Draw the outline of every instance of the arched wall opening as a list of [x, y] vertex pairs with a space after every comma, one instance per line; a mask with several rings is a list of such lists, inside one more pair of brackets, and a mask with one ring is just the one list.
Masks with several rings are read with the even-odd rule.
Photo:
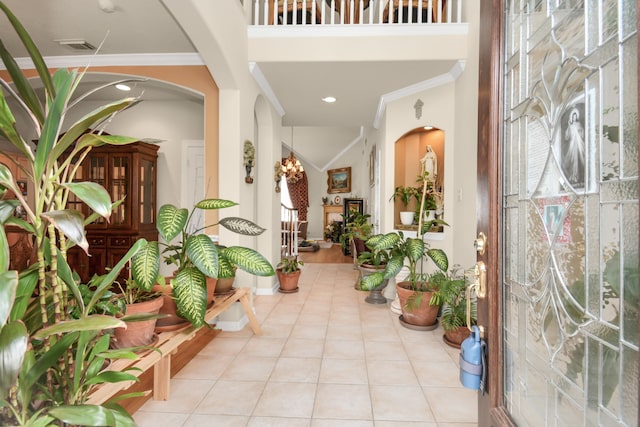
[[[419, 127], [408, 131], [395, 142], [394, 147], [394, 195], [400, 189], [413, 187], [416, 192], [422, 189], [420, 178], [424, 170], [425, 158], [429, 147], [433, 153], [428, 156], [431, 158], [435, 157], [435, 170], [432, 178], [432, 189], [439, 197], [441, 209], [444, 195], [445, 157], [445, 132], [437, 128], [425, 129], [425, 127]], [[408, 229], [417, 228], [417, 218], [413, 219], [413, 224], [402, 224], [400, 216], [401, 211], [415, 212], [418, 208], [418, 198], [412, 195], [407, 206], [403, 202], [399, 194], [395, 197], [394, 210], [394, 224], [397, 229]], [[440, 215], [445, 214], [440, 211]]]

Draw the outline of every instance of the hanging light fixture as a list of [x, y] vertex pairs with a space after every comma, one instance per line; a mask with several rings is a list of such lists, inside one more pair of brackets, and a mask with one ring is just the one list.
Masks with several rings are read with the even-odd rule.
[[286, 158], [282, 166], [282, 170], [285, 176], [288, 183], [295, 183], [300, 180], [303, 176], [304, 169], [299, 160], [295, 156], [293, 146], [293, 126], [291, 129], [291, 148], [290, 153], [288, 158]]

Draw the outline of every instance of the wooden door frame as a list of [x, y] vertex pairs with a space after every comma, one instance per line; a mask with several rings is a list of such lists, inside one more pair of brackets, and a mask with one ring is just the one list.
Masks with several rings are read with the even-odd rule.
[[[484, 255], [478, 255], [476, 260], [485, 262], [487, 269], [488, 298], [484, 301], [479, 300], [478, 324], [486, 327], [485, 337], [488, 345], [488, 357], [487, 394], [478, 396], [478, 425], [516, 426], [503, 404], [503, 380], [504, 374], [501, 362], [503, 358], [502, 325], [502, 266], [501, 262], [502, 244], [502, 121], [502, 86], [503, 76], [501, 59], [503, 54], [502, 34], [504, 27], [504, 12], [507, 0], [481, 0], [480, 13], [478, 121], [477, 204], [477, 231], [487, 234], [487, 249]], [[637, 65], [637, 98], [640, 104], [640, 61]], [[640, 57], [640, 37], [638, 37], [637, 52]], [[640, 407], [636, 418], [640, 426]], [[640, 10], [640, 0], [637, 0], [637, 11]], [[640, 148], [638, 154], [638, 164], [640, 164]], [[637, 145], [640, 147], [640, 136]], [[640, 381], [638, 385], [640, 397]]]
[[478, 426], [498, 425], [515, 426], [503, 404], [503, 372], [502, 365], [503, 355], [501, 315], [502, 311], [502, 267], [501, 263], [502, 243], [501, 223], [502, 211], [502, 75], [502, 61], [503, 47], [502, 38], [505, 0], [481, 0], [480, 14], [479, 64], [478, 134], [477, 193], [477, 233], [483, 232], [487, 237], [486, 251], [484, 255], [478, 254], [477, 260], [485, 262], [487, 269], [487, 298], [478, 302], [478, 324], [484, 326], [488, 352], [487, 383], [487, 394], [478, 396]]

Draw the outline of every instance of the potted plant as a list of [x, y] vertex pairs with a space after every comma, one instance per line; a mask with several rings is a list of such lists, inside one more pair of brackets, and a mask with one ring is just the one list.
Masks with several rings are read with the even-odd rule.
[[156, 336], [154, 331], [157, 318], [164, 301], [161, 293], [152, 291], [145, 289], [137, 282], [131, 278], [126, 281], [126, 285], [122, 286], [118, 283], [121, 293], [114, 297], [114, 302], [122, 309], [121, 318], [127, 324], [126, 328], [118, 328], [113, 331], [113, 339], [111, 345], [114, 348], [145, 348], [153, 343]]
[[342, 233], [339, 238], [342, 245], [354, 246], [356, 257], [366, 250], [365, 242], [371, 235], [373, 226], [369, 221], [370, 215], [358, 212], [359, 211], [351, 211], [344, 220], [345, 225]]
[[[400, 241], [400, 237], [397, 233], [391, 232], [392, 233], [374, 235], [367, 240], [365, 244], [368, 250], [361, 253], [357, 260], [360, 273], [360, 278], [358, 282], [360, 289], [370, 290], [370, 294], [365, 299], [366, 302], [373, 304], [386, 304], [387, 300], [381, 293], [387, 285], [389, 277], [384, 274], [385, 269], [397, 250], [397, 246]], [[368, 282], [367, 277], [376, 273], [384, 275], [378, 283], [363, 286], [363, 281]]]
[[300, 266], [304, 265], [303, 261], [297, 259], [297, 256], [292, 256], [288, 257], [283, 257], [276, 267], [276, 272], [279, 283], [279, 291], [283, 293], [290, 293], [297, 292], [299, 288], [298, 283], [301, 272]]
[[[125, 326], [123, 321], [111, 315], [95, 314], [94, 307], [110, 289], [122, 268], [146, 242], [139, 240], [109, 272], [92, 283], [93, 293], [87, 303], [83, 300], [78, 282], [67, 261], [67, 249], [75, 245], [87, 252], [88, 248], [84, 227], [99, 217], [109, 218], [114, 205], [105, 189], [96, 183], [74, 181], [79, 164], [76, 160], [85, 157], [92, 148], [106, 144], [128, 144], [136, 139], [88, 131], [109, 122], [114, 115], [139, 101], [135, 98], [127, 98], [101, 106], [74, 122], [65, 119], [74, 102], [89, 95], [73, 95], [85, 73], [61, 68], [52, 76], [38, 49], [25, 29], [1, 0], [0, 9], [6, 16], [31, 57], [39, 77], [45, 100], [40, 101], [33, 86], [1, 42], [0, 55], [13, 83], [0, 79], [0, 136], [27, 161], [21, 164], [9, 156], [26, 176], [34, 203], [29, 204], [11, 170], [0, 163], [0, 187], [16, 194], [16, 200], [0, 200], [0, 263], [0, 355], [2, 362], [0, 388], [0, 424], [5, 425], [110, 425], [135, 426], [133, 418], [117, 403], [102, 406], [85, 404], [91, 390], [101, 383], [136, 379], [126, 372], [102, 373], [105, 360], [136, 356], [129, 351], [109, 350], [110, 336], [104, 332]], [[36, 252], [33, 264], [21, 271], [9, 270], [9, 253], [4, 227], [8, 225], [19, 228], [32, 237]], [[67, 206], [70, 196], [82, 200], [92, 212], [87, 218]], [[30, 126], [32, 134], [22, 136], [17, 129], [15, 116], [28, 117], [22, 124]], [[25, 218], [12, 215], [19, 205]], [[15, 103], [6, 103], [5, 96], [13, 98]], [[70, 316], [75, 306], [77, 318]]]
[[[425, 257], [431, 259], [439, 270], [444, 271], [448, 270], [448, 259], [445, 252], [441, 249], [429, 249], [422, 238], [405, 238], [404, 234], [401, 232], [395, 233], [398, 237], [384, 271], [374, 273], [362, 279], [362, 288], [366, 290], [372, 289], [391, 277], [395, 277], [403, 267], [407, 267], [409, 274], [405, 280], [397, 282], [396, 287], [402, 311], [400, 318], [401, 323], [405, 326], [416, 329], [434, 329], [437, 325], [437, 319], [438, 307], [433, 308], [429, 305], [434, 289], [434, 284], [430, 282], [428, 274], [418, 272], [418, 268]], [[384, 246], [384, 240], [381, 239], [377, 242], [371, 244], [376, 249]]]
[[456, 348], [460, 348], [461, 343], [470, 335], [470, 327], [476, 324], [477, 320], [477, 301], [471, 297], [470, 303], [469, 318], [467, 320], [467, 298], [469, 298], [464, 277], [458, 274], [458, 269], [457, 265], [448, 272], [440, 271], [431, 276], [431, 280], [434, 284], [436, 290], [430, 301], [431, 304], [442, 307], [440, 319], [440, 323], [444, 331], [443, 340], [449, 345]]
[[416, 187], [406, 186], [397, 186], [390, 200], [396, 202], [396, 200], [400, 200], [405, 210], [400, 211], [400, 220], [403, 225], [409, 225], [413, 224], [415, 216], [414, 211], [407, 210], [410, 202], [413, 197], [418, 201], [419, 191]]
[[[198, 202], [191, 211], [185, 208], [179, 208], [171, 204], [166, 204], [160, 207], [157, 218], [157, 227], [159, 234], [166, 243], [150, 242], [134, 257], [132, 265], [132, 277], [146, 288], [156, 282], [161, 259], [167, 264], [177, 266], [173, 276], [169, 281], [171, 297], [175, 303], [178, 316], [182, 317], [197, 327], [205, 325], [204, 317], [208, 304], [206, 277], [217, 278], [220, 271], [221, 259], [232, 266], [258, 276], [274, 276], [274, 270], [270, 263], [259, 253], [253, 249], [239, 246], [219, 247], [206, 235], [201, 233], [204, 228], [219, 225], [236, 233], [248, 236], [257, 236], [263, 233], [264, 229], [251, 221], [236, 217], [221, 218], [216, 224], [211, 224], [199, 229], [193, 228], [190, 224], [196, 209], [215, 210], [236, 206], [236, 202], [220, 199], [205, 199]], [[160, 252], [160, 244], [165, 248]]]

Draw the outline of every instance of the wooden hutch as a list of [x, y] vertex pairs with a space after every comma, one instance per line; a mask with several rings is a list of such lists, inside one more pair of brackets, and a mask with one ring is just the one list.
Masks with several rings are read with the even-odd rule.
[[[136, 142], [122, 146], [113, 146], [107, 145], [93, 149], [83, 162], [77, 177], [78, 181], [91, 181], [99, 184], [107, 190], [113, 202], [123, 199], [122, 203], [115, 207], [108, 223], [103, 217], [85, 227], [89, 245], [89, 257], [79, 248], [72, 248], [68, 254], [69, 265], [77, 271], [84, 283], [95, 274], [104, 274], [107, 268], [114, 266], [126, 253], [137, 239], [157, 240], [158, 236], [156, 227], [157, 159], [158, 146], [142, 142]], [[80, 210], [86, 217], [90, 214], [88, 207], [79, 200], [70, 198], [68, 208]], [[124, 280], [129, 274], [124, 269], [119, 277]]]

